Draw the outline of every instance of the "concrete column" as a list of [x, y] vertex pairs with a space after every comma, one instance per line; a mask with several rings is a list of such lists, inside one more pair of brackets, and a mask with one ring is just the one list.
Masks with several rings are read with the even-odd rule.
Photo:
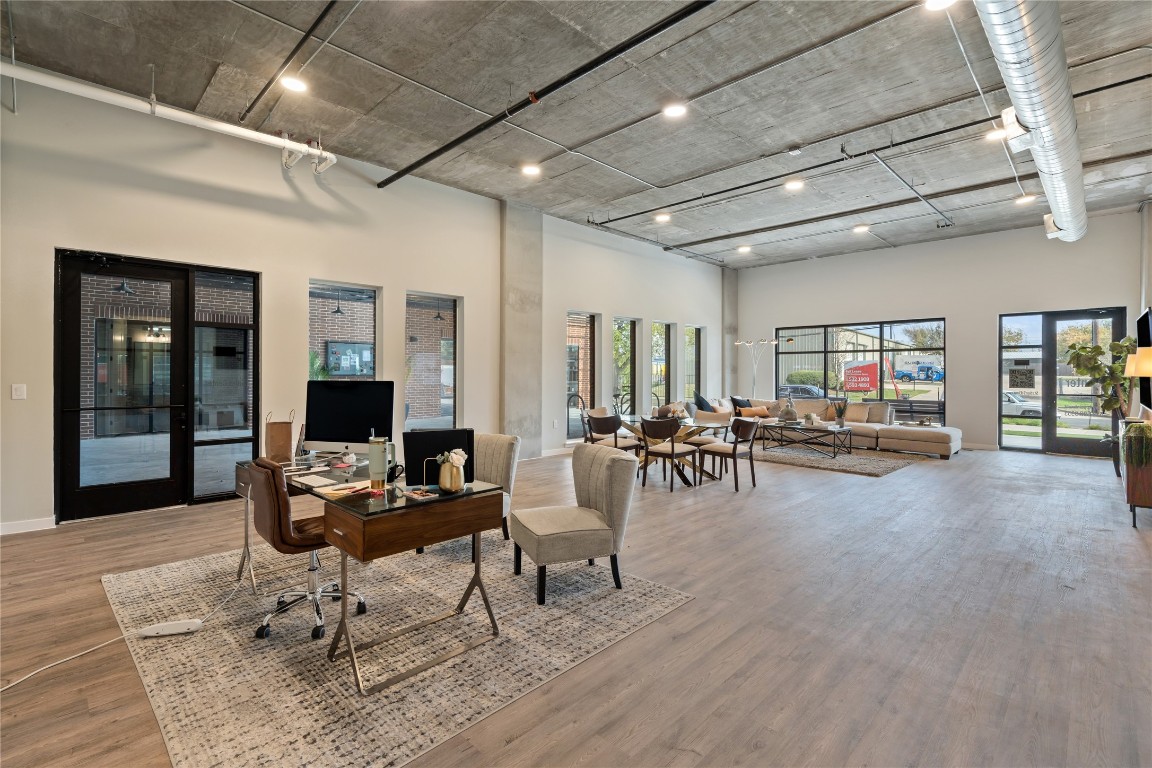
[[738, 349], [735, 345], [738, 335], [738, 309], [737, 270], [722, 268], [722, 309], [721, 361], [722, 375], [720, 396], [730, 396], [738, 391], [737, 371]]
[[501, 412], [499, 422], [504, 433], [518, 435], [521, 439], [520, 459], [534, 458], [542, 455], [543, 265], [543, 217], [539, 210], [504, 202], [501, 206], [502, 239], [500, 297], [502, 304], [501, 335]]

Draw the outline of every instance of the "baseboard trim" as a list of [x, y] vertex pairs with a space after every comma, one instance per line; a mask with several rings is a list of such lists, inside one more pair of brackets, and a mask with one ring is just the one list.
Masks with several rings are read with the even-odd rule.
[[50, 517], [23, 521], [17, 521], [5, 523], [0, 523], [0, 536], [19, 533], [51, 529], [56, 526], [55, 519]]
[[562, 448], [554, 449], [547, 449], [542, 452], [542, 457], [557, 456], [571, 454], [573, 447], [571, 444]]
[[961, 445], [963, 449], [972, 450], [998, 451], [999, 447], [997, 445], [979, 444], [965, 442]]

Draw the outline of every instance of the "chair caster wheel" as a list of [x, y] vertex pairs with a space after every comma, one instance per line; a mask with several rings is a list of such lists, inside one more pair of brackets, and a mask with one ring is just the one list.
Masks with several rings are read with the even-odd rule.
[[331, 598], [332, 602], [338, 602], [342, 599], [340, 595], [336, 595]]
[[367, 611], [367, 607], [366, 602], [358, 602], [356, 608], [356, 615], [364, 615]]
[[317, 626], [312, 629], [311, 635], [312, 639], [317, 640], [323, 638], [325, 635], [325, 626]]
[[278, 597], [276, 604], [276, 610], [282, 610], [287, 604], [287, 600], [282, 597]]
[[259, 639], [267, 639], [270, 635], [270, 626], [262, 625], [256, 629], [255, 633], [255, 637]]

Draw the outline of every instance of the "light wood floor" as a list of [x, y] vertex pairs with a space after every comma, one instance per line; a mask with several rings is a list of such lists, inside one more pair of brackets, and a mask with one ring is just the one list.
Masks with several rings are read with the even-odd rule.
[[[728, 481], [669, 494], [663, 483], [637, 490], [621, 563], [624, 570], [693, 594], [697, 599], [512, 704], [414, 762], [413, 766], [621, 766], [1152, 765], [1152, 511], [1139, 510], [1140, 530], [1132, 530], [1120, 483], [1108, 462], [1010, 453], [965, 452], [948, 461], [927, 461], [878, 479], [758, 463], [760, 487], [734, 494]], [[0, 543], [0, 677], [5, 681], [119, 634], [98, 579], [102, 575], [239, 547], [241, 506], [228, 502], [72, 524], [50, 531], [5, 536]], [[166, 752], [142, 686], [123, 643], [117, 643], [13, 688], [0, 703], [0, 758], [5, 766], [150, 766], [167, 764]], [[516, 508], [570, 500], [569, 460], [558, 456], [522, 463], [518, 474]]]

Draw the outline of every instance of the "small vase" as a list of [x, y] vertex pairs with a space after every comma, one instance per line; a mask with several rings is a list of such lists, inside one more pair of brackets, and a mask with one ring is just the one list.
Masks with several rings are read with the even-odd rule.
[[798, 420], [798, 415], [795, 409], [791, 396], [789, 396], [784, 407], [780, 410], [779, 419], [784, 422], [792, 422]]
[[464, 485], [464, 476], [462, 467], [458, 467], [448, 462], [440, 464], [439, 483], [439, 489], [444, 492], [454, 493], [463, 489]]
[[841, 428], [845, 426], [845, 421], [843, 417], [837, 417], [835, 421], [837, 427], [841, 427]]

